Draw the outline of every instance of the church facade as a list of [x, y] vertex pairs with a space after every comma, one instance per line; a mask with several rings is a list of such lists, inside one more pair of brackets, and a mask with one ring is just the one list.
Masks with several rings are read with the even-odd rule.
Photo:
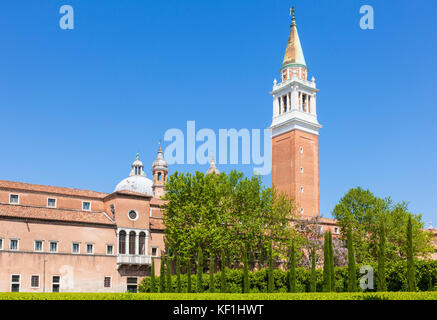
[[[0, 180], [0, 291], [45, 292], [135, 292], [141, 279], [150, 274], [151, 258], [160, 256], [165, 249], [161, 207], [163, 203], [161, 199], [168, 173], [168, 169], [160, 146], [157, 157], [152, 166], [153, 180], [147, 178], [141, 161], [137, 158], [133, 164], [129, 176], [116, 186], [113, 193], [105, 193]], [[160, 259], [156, 259], [155, 263], [159, 271]]]

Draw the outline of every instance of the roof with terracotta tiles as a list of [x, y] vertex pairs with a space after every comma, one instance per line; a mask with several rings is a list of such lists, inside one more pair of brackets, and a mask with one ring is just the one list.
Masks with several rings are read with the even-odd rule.
[[104, 193], [100, 192], [85, 190], [70, 188], [50, 186], [34, 184], [19, 182], [8, 181], [4, 180], [0, 180], [0, 189], [10, 189], [28, 191], [35, 192], [39, 192], [53, 194], [58, 194], [74, 196], [80, 197], [95, 198], [102, 199], [108, 195], [108, 193]]
[[0, 204], [0, 217], [4, 217], [19, 218], [40, 220], [61, 221], [65, 222], [88, 223], [93, 224], [116, 225], [104, 212], [71, 210], [51, 208], [20, 205]]

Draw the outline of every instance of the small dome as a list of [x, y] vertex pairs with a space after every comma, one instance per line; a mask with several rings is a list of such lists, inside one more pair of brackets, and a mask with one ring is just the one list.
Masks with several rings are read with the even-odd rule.
[[153, 182], [149, 179], [144, 176], [139, 175], [135, 175], [124, 179], [116, 186], [114, 192], [121, 191], [129, 191], [143, 194], [151, 196], [153, 196], [153, 190], [152, 188]]
[[153, 191], [152, 187], [153, 181], [147, 178], [144, 171], [144, 167], [142, 163], [139, 159], [139, 155], [137, 153], [136, 159], [132, 165], [132, 169], [129, 176], [118, 183], [113, 192], [122, 191], [129, 191], [143, 194], [153, 196]]

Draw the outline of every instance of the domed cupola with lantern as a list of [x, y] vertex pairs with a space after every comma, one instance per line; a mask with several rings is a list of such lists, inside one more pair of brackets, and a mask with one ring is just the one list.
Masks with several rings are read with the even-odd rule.
[[129, 176], [121, 181], [115, 188], [114, 192], [127, 191], [144, 194], [153, 197], [153, 190], [152, 186], [153, 184], [151, 180], [147, 178], [144, 169], [143, 163], [139, 159], [139, 154], [137, 154], [136, 159], [133, 163], [131, 171]]

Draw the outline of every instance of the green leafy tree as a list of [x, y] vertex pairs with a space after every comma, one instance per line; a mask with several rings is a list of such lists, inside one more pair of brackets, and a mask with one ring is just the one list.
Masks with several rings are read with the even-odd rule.
[[165, 256], [161, 256], [160, 267], [160, 292], [166, 292], [165, 281], [165, 271], [164, 266], [165, 268]]
[[200, 243], [206, 254], [224, 249], [232, 262], [240, 257], [245, 243], [250, 243], [249, 256], [253, 256], [258, 252], [262, 251], [264, 244], [269, 241], [274, 241], [276, 253], [284, 255], [288, 252], [287, 243], [290, 238], [296, 237], [296, 232], [290, 222], [295, 216], [295, 207], [292, 200], [286, 195], [264, 187], [260, 176], [246, 177], [240, 172], [233, 171], [228, 174], [223, 173], [219, 174], [206, 175], [200, 172], [193, 174], [176, 172], [170, 176], [166, 185], [165, 205], [163, 214], [166, 244], [171, 252], [179, 252], [183, 257], [197, 252], [197, 247]]
[[156, 292], [156, 286], [155, 269], [155, 262], [153, 256], [152, 258], [151, 275], [151, 292]]
[[210, 258], [209, 273], [210, 280], [209, 291], [210, 293], [214, 293], [214, 260], [214, 256], [211, 250]]
[[412, 222], [411, 215], [408, 220], [407, 229], [406, 236], [407, 234], [407, 273], [408, 291], [416, 291], [415, 275], [414, 256], [413, 240], [412, 229]]
[[199, 247], [198, 252], [197, 271], [197, 292], [199, 293], [203, 292], [203, 285], [202, 281], [203, 275], [203, 254], [202, 249], [203, 248]]
[[386, 279], [385, 270], [385, 259], [386, 261], [385, 254], [385, 227], [384, 222], [382, 219], [379, 228], [379, 242], [378, 253], [377, 282], [377, 290], [383, 292], [383, 291], [387, 291]]
[[348, 260], [348, 291], [351, 292], [355, 292], [358, 290], [357, 285], [356, 268], [355, 261], [355, 257], [353, 243], [353, 239], [351, 230], [348, 227], [347, 234], [347, 238]]
[[289, 280], [289, 292], [296, 292], [296, 254], [295, 249], [294, 242], [293, 240], [290, 251], [289, 266], [288, 278]]
[[[377, 197], [370, 191], [358, 187], [349, 190], [340, 200], [333, 210], [333, 216], [337, 219], [342, 230], [346, 230], [350, 225], [354, 242], [354, 250], [357, 263], [370, 263], [377, 260], [379, 243], [378, 239], [379, 227], [382, 219], [385, 225], [385, 236], [386, 238], [385, 249], [386, 260], [398, 260], [406, 257], [406, 239], [403, 232], [399, 232], [406, 229], [409, 217], [411, 216], [412, 226], [412, 233], [414, 240], [414, 252], [418, 255], [426, 257], [433, 251], [431, 234], [423, 231], [424, 226], [421, 215], [417, 215], [410, 213], [406, 202], [395, 203], [389, 198], [382, 199]], [[346, 236], [346, 232], [342, 232], [342, 239], [345, 240]]]

